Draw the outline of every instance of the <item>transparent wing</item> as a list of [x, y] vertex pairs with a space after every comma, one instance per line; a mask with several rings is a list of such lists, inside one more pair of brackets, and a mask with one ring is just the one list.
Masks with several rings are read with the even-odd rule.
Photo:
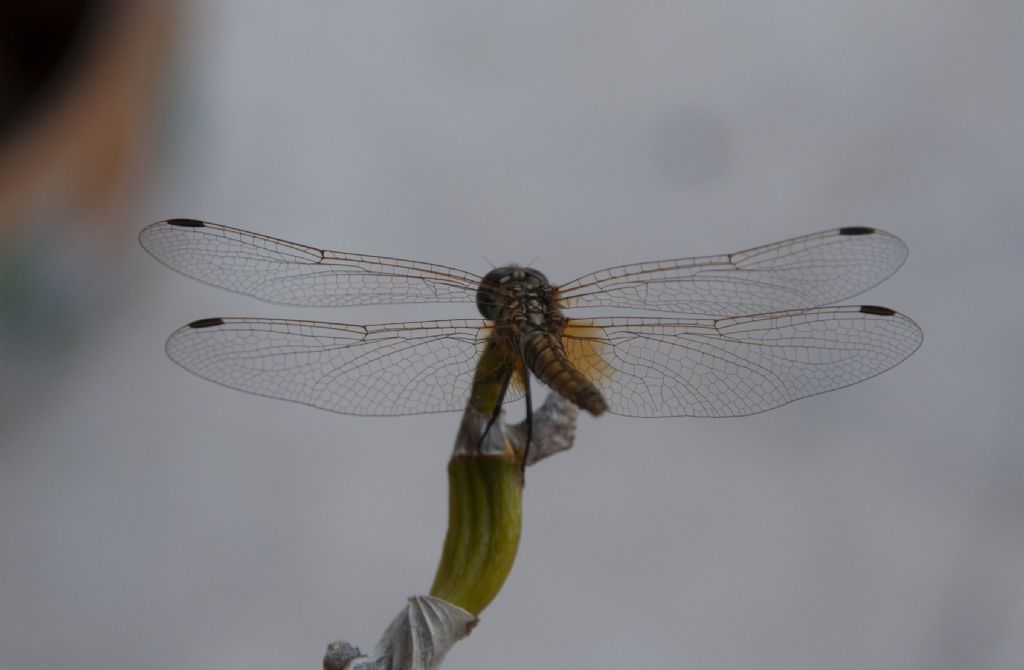
[[140, 244], [158, 260], [175, 270], [209, 284], [271, 302], [295, 305], [324, 307], [379, 304], [441, 302], [474, 302], [481, 277], [454, 268], [398, 259], [325, 250], [221, 225], [188, 219], [173, 219], [148, 225], [139, 235]]
[[908, 253], [905, 243], [890, 233], [872, 228], [837, 228], [731, 254], [650, 262], [614, 267], [581, 277], [560, 287], [562, 302], [566, 307], [605, 307], [630, 308], [709, 316], [751, 314], [828, 305], [862, 293], [886, 279], [900, 267]]
[[911, 319], [884, 307], [840, 306], [713, 320], [682, 321], [667, 319], [604, 318], [589, 320], [569, 320], [563, 339], [567, 357], [601, 389], [612, 413], [642, 417], [690, 416], [699, 417], [722, 417], [755, 414], [805, 397], [855, 384], [888, 370], [910, 356], [923, 341], [922, 331]]
[[[362, 326], [311, 321], [247, 318], [219, 318], [198, 320], [177, 330], [169, 338], [165, 347], [170, 358], [187, 370], [218, 384], [250, 393], [297, 402], [345, 414], [370, 415], [398, 415], [463, 410], [470, 394], [478, 354], [489, 336], [485, 321], [436, 321]], [[521, 387], [510, 388], [505, 400], [512, 401], [523, 395]]]

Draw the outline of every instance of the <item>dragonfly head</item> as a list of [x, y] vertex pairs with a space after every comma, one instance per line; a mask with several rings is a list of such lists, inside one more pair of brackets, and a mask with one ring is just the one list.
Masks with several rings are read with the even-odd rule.
[[519, 291], [539, 288], [551, 284], [546, 276], [535, 269], [517, 266], [507, 266], [497, 268], [489, 272], [483, 279], [477, 292], [477, 305], [480, 312], [487, 320], [498, 320], [501, 316], [511, 305], [511, 301]]

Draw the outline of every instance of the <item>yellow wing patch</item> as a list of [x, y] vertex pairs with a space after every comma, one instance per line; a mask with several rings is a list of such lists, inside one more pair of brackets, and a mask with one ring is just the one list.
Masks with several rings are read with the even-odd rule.
[[605, 352], [609, 348], [604, 328], [586, 325], [571, 319], [565, 326], [562, 338], [565, 354], [570, 363], [593, 383], [599, 387], [603, 386], [602, 382], [606, 381], [613, 372], [613, 368], [605, 357]]

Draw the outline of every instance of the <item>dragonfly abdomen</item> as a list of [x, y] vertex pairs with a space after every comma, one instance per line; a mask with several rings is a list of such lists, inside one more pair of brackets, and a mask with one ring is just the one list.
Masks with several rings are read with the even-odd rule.
[[604, 397], [595, 385], [567, 359], [558, 338], [550, 333], [538, 330], [526, 336], [523, 349], [524, 362], [537, 378], [564, 397], [594, 416], [601, 414], [608, 408]]

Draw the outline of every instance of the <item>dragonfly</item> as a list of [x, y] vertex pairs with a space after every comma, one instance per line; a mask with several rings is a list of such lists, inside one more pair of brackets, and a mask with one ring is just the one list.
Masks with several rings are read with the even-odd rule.
[[[898, 237], [874, 227], [843, 227], [732, 253], [629, 264], [604, 269], [555, 286], [537, 269], [510, 265], [479, 275], [444, 265], [323, 249], [195, 219], [170, 219], [147, 226], [139, 235], [141, 245], [164, 265], [203, 282], [273, 303], [310, 307], [424, 303], [475, 303], [482, 318], [359, 325], [311, 320], [221, 317], [196, 320], [173, 332], [165, 344], [168, 357], [191, 373], [230, 388], [346, 414], [390, 416], [463, 410], [476, 402], [494, 410], [526, 396], [529, 410], [531, 376], [594, 416], [607, 413], [636, 417], [731, 417], [756, 414], [802, 398], [856, 384], [894, 367], [912, 354], [923, 341], [922, 331], [912, 319], [884, 306], [835, 304], [868, 290], [892, 275], [906, 259], [909, 249]], [[615, 310], [616, 316], [576, 317], [590, 309]], [[482, 374], [480, 360], [491, 361]], [[487, 387], [489, 398], [476, 398]]]

